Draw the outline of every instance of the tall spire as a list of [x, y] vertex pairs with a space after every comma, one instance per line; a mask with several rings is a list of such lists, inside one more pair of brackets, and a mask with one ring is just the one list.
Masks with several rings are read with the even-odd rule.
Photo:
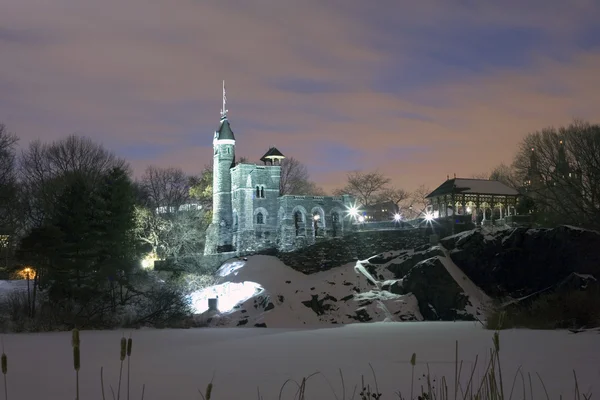
[[221, 119], [226, 119], [227, 117], [227, 113], [228, 111], [226, 107], [226, 100], [227, 102], [226, 95], [225, 82], [223, 79], [223, 85], [222, 104], [221, 115]]

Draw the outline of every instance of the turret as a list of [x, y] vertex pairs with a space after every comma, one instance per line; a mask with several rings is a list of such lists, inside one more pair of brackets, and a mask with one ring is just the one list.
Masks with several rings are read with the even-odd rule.
[[212, 254], [232, 250], [232, 227], [233, 223], [232, 200], [232, 184], [230, 168], [234, 165], [235, 157], [235, 138], [227, 117], [225, 86], [223, 81], [223, 107], [221, 111], [221, 118], [219, 128], [214, 132], [213, 147], [213, 209], [212, 222], [207, 231], [207, 235], [205, 247], [205, 254]]

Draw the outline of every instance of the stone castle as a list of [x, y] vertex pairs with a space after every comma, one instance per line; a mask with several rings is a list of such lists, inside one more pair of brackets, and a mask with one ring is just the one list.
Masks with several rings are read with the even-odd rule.
[[277, 249], [281, 251], [290, 251], [329, 238], [341, 236], [350, 231], [351, 221], [347, 218], [348, 209], [352, 207], [354, 200], [351, 196], [326, 196], [280, 195], [281, 162], [285, 157], [278, 149], [271, 147], [261, 159], [263, 165], [235, 163], [235, 138], [227, 116], [225, 90], [223, 85], [223, 106], [219, 128], [214, 134], [213, 145], [213, 210], [212, 221], [206, 233], [205, 255], [232, 254], [241, 255], [265, 249]]

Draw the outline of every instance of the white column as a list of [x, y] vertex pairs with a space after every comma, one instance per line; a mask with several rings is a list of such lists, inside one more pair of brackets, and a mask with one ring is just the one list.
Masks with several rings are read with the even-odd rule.
[[503, 219], [503, 208], [501, 203], [499, 206], [500, 215], [500, 219]]
[[486, 221], [486, 211], [487, 207], [486, 206], [482, 206], [484, 207], [481, 207], [483, 213], [483, 217], [482, 221]]

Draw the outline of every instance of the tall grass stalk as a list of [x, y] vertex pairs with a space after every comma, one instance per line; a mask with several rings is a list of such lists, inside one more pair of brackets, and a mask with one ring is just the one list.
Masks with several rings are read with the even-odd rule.
[[117, 396], [117, 400], [120, 400], [121, 388], [122, 376], [123, 366], [126, 355], [127, 345], [127, 341], [124, 335], [121, 339], [120, 344], [120, 367], [119, 378]]
[[130, 364], [131, 360], [132, 344], [132, 338], [130, 333], [130, 336], [127, 342], [127, 349], [126, 353], [127, 357], [127, 400], [131, 399], [130, 398]]
[[80, 359], [80, 342], [79, 331], [76, 327], [72, 332], [72, 337], [73, 359], [74, 367], [76, 378], [76, 400], [79, 400], [79, 381]]
[[7, 355], [5, 354], [4, 347], [4, 343], [2, 338], [2, 349], [1, 364], [1, 368], [3, 376], [4, 384], [4, 388], [5, 400], [8, 400], [7, 381]]

